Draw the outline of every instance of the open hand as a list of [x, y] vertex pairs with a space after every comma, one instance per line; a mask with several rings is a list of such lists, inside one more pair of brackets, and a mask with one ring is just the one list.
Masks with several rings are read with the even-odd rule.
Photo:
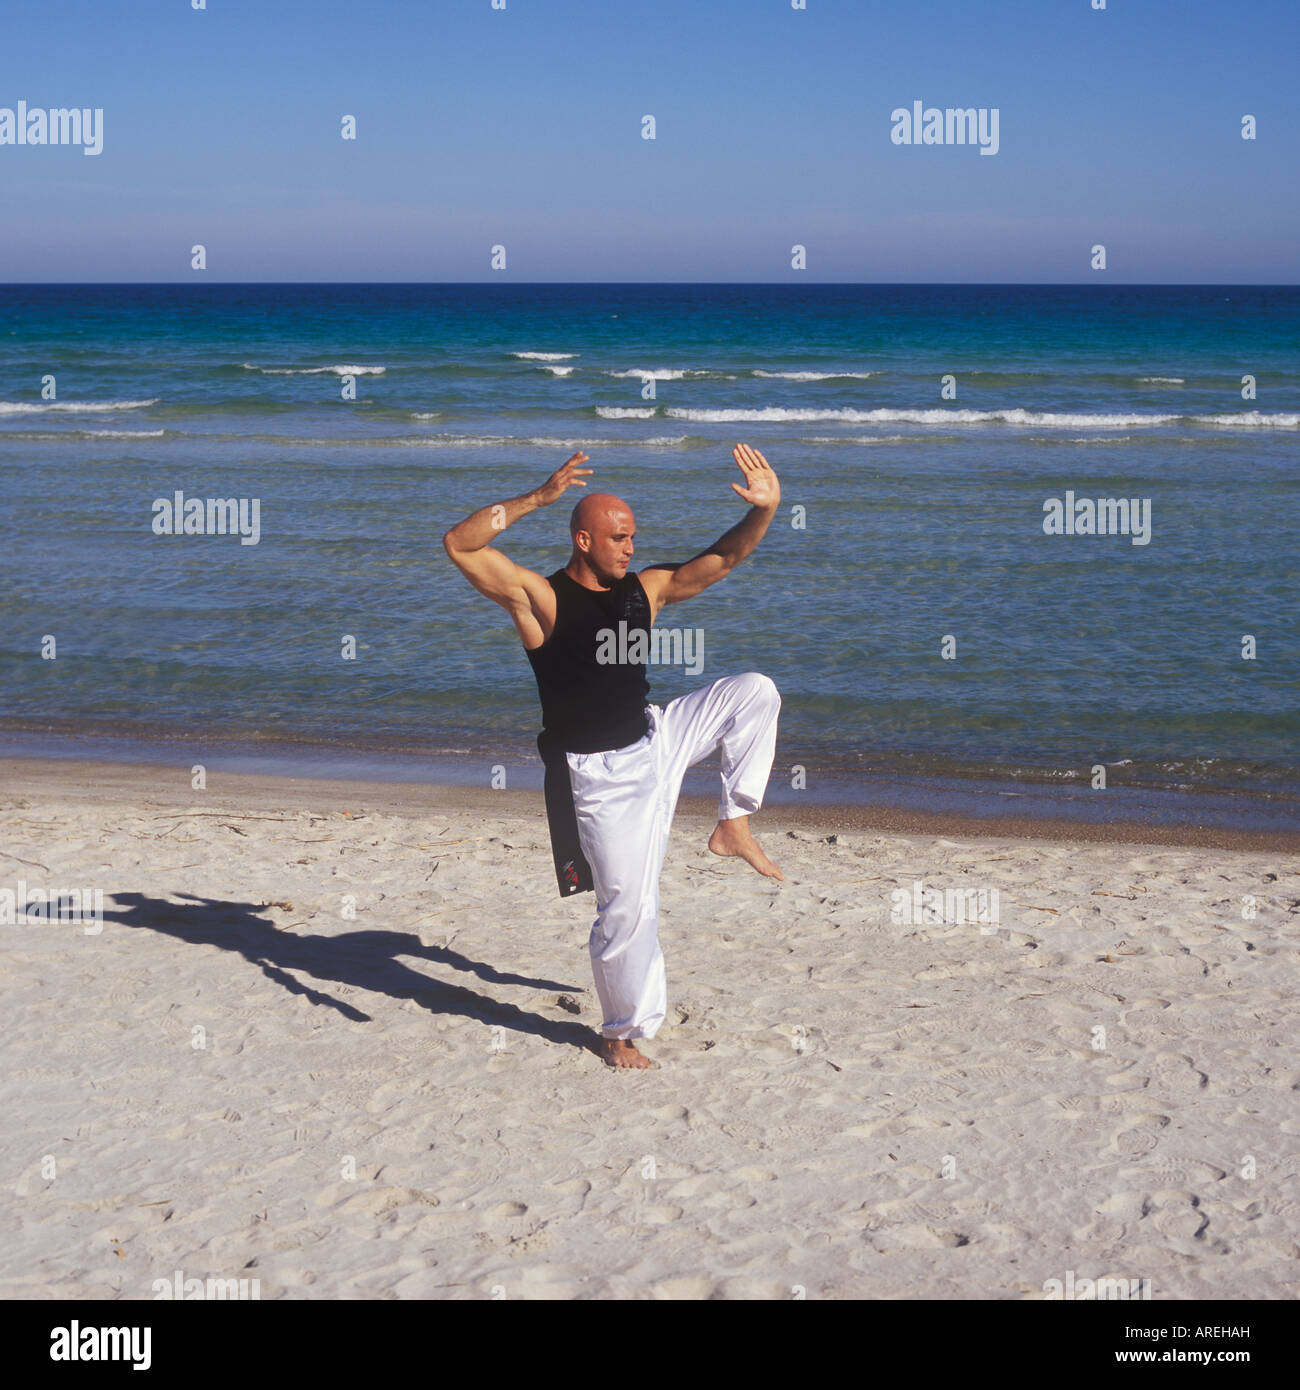
[[593, 470], [579, 466], [588, 461], [588, 457], [580, 451], [573, 455], [537, 490], [536, 495], [539, 505], [549, 505], [555, 501], [571, 486], [586, 486], [579, 475], [590, 475]]
[[775, 510], [780, 500], [780, 488], [777, 476], [760, 452], [745, 444], [738, 444], [733, 449], [733, 457], [745, 476], [745, 487], [732, 483], [732, 487], [742, 499], [760, 508]]

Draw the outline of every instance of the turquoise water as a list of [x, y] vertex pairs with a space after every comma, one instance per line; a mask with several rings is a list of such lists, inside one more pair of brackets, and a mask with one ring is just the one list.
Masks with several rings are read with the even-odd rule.
[[[31, 736], [206, 740], [291, 754], [295, 745], [507, 762], [532, 759], [539, 710], [530, 671], [506, 615], [473, 592], [442, 553], [441, 532], [476, 507], [533, 489], [577, 447], [591, 455], [593, 484], [624, 497], [636, 512], [640, 561], [688, 559], [740, 517], [730, 446], [743, 439], [763, 451], [782, 478], [783, 509], [756, 554], [725, 582], [660, 621], [703, 629], [704, 672], [651, 667], [652, 697], [661, 703], [723, 673], [758, 668], [774, 677], [784, 697], [778, 765], [807, 767], [810, 793], [911, 777], [988, 778], [1070, 786], [1104, 763], [1112, 783], [1295, 795], [1300, 734], [1300, 565], [1296, 561], [1300, 466], [1300, 290], [1294, 287], [488, 286], [0, 287], [0, 458], [9, 545], [0, 605], [0, 731]], [[1122, 535], [1044, 535], [1043, 501], [1066, 493], [1150, 500], [1150, 544]], [[260, 537], [154, 535], [152, 502], [180, 490], [187, 496], [259, 499]], [[500, 543], [519, 562], [548, 573], [567, 559], [567, 502], [523, 519]], [[356, 400], [341, 399], [345, 368], [356, 368]], [[356, 637], [357, 661], [339, 658], [344, 633]], [[943, 374], [955, 376], [956, 400], [940, 398]], [[40, 658], [45, 635], [57, 638], [57, 660]], [[1243, 634], [1256, 638], [1257, 659], [1242, 660]], [[642, 399], [645, 371], [656, 373], [654, 401]], [[1248, 372], [1258, 399], [1241, 399]]]

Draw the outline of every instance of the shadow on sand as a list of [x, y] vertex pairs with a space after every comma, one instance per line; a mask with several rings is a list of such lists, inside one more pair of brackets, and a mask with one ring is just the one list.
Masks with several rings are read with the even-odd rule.
[[175, 895], [189, 900], [182, 904], [129, 892], [111, 895], [119, 910], [104, 909], [103, 920], [159, 932], [192, 944], [210, 945], [237, 953], [286, 990], [333, 1009], [354, 1022], [371, 1022], [371, 1016], [296, 979], [289, 971], [402, 999], [413, 999], [433, 1013], [451, 1013], [545, 1038], [549, 1042], [596, 1051], [598, 1035], [588, 1026], [546, 1017], [419, 973], [395, 959], [400, 955], [420, 958], [472, 974], [484, 982], [519, 985], [537, 989], [581, 993], [581, 987], [503, 972], [444, 947], [425, 945], [414, 935], [395, 931], [363, 930], [330, 936], [294, 934], [277, 928], [263, 914], [263, 905]]

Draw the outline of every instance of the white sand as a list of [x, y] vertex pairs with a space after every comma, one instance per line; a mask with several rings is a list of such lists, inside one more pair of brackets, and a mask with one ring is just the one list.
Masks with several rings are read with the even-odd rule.
[[[350, 796], [333, 785], [218, 776], [200, 793], [179, 772], [50, 767], [49, 775], [10, 777], [0, 804], [0, 888], [100, 887], [109, 919], [99, 936], [67, 924], [5, 925], [4, 1162], [11, 1177], [0, 1248], [0, 1293], [11, 1298], [150, 1298], [158, 1278], [257, 1278], [260, 1298], [524, 1298], [1043, 1298], [1048, 1279], [1148, 1279], [1151, 1298], [1295, 1298], [1300, 1291], [1300, 1084], [1293, 1002], [1300, 987], [1300, 870], [1288, 853], [840, 833], [834, 839], [766, 812], [754, 826], [789, 880], [780, 886], [703, 850], [710, 822], [679, 815], [662, 884], [671, 1021], [643, 1048], [660, 1070], [617, 1074], [581, 1045], [599, 1019], [585, 946], [594, 899], [556, 896], [539, 796], [508, 801], [420, 787]], [[890, 891], [913, 883], [999, 890], [1001, 927], [891, 922]]]

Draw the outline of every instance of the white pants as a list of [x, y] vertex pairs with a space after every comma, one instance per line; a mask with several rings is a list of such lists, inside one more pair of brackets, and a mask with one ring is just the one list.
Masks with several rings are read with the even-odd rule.
[[567, 754], [580, 843], [592, 871], [598, 913], [588, 946], [603, 1017], [602, 1035], [610, 1039], [653, 1038], [664, 1020], [667, 1004], [664, 962], [658, 939], [659, 876], [684, 772], [721, 745], [721, 793], [718, 819], [730, 819], [759, 810], [773, 761], [780, 696], [771, 678], [752, 672], [725, 678], [661, 707], [649, 704], [650, 729], [641, 740], [624, 748], [603, 753]]

